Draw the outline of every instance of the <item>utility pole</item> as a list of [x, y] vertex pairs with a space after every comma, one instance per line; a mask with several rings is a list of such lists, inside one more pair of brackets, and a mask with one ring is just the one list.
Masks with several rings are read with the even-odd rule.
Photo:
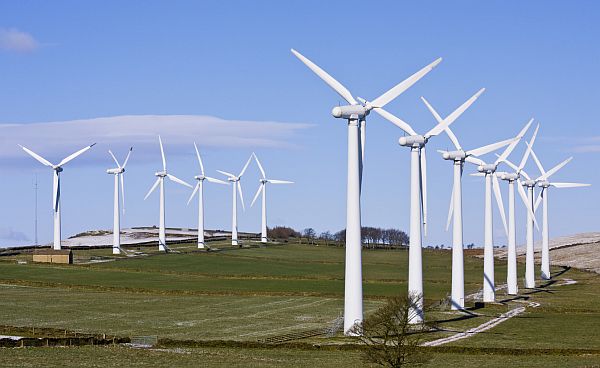
[[38, 187], [37, 174], [36, 172], [35, 177], [34, 191], [35, 193], [35, 218], [34, 222], [35, 242], [36, 247], [38, 244]]

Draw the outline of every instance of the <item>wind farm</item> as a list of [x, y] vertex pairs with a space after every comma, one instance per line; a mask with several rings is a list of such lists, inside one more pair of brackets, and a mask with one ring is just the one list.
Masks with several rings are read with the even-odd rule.
[[[600, 131], [590, 110], [600, 81], [593, 69], [590, 30], [600, 28], [589, 16], [599, 5], [551, 4], [553, 11], [520, 4], [512, 12], [489, 3], [476, 8], [386, 3], [375, 17], [364, 17], [351, 28], [339, 25], [357, 14], [338, 1], [308, 8], [308, 3], [270, 4], [148, 4], [144, 11], [110, 1], [104, 4], [47, 5], [29, 13], [15, 5], [0, 4], [0, 68], [7, 76], [0, 93], [4, 108], [0, 110], [0, 161], [5, 173], [0, 233], [0, 366], [305, 367], [472, 367], [595, 367], [600, 361], [600, 231], [597, 226], [598, 174], [593, 168]], [[53, 14], [58, 21], [77, 26], [68, 16], [78, 9], [82, 15], [75, 32], [36, 15]], [[110, 9], [114, 25], [102, 34], [92, 32]], [[465, 26], [441, 27], [439, 16]], [[571, 40], [567, 46], [555, 35], [558, 29]], [[525, 32], [524, 21], [532, 21], [536, 32]], [[392, 14], [413, 14], [401, 23]], [[519, 20], [508, 30], [506, 16]]]

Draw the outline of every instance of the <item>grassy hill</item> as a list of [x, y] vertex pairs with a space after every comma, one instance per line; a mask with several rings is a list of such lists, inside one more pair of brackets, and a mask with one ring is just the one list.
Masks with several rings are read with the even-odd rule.
[[[343, 248], [307, 245], [270, 245], [266, 247], [232, 248], [223, 243], [212, 245], [222, 249], [218, 252], [199, 252], [190, 244], [177, 245], [171, 254], [160, 254], [152, 248], [144, 248], [137, 257], [111, 256], [109, 250], [75, 250], [76, 265], [17, 264], [16, 260], [28, 260], [29, 255], [4, 256], [0, 265], [0, 316], [7, 331], [0, 330], [0, 334], [10, 334], [10, 327], [63, 329], [69, 332], [104, 334], [120, 336], [154, 335], [166, 343], [163, 349], [139, 350], [119, 346], [101, 347], [1, 349], [0, 360], [9, 359], [17, 365], [34, 365], [50, 358], [68, 363], [73, 355], [79, 358], [71, 366], [95, 366], [104, 360], [117, 364], [134, 361], [146, 366], [160, 366], [161, 361], [171, 361], [173, 366], [194, 366], [201, 359], [208, 366], [285, 366], [284, 361], [290, 365], [336, 366], [346, 361], [348, 366], [361, 366], [358, 350], [342, 351], [336, 350], [340, 343], [353, 342], [339, 334], [332, 337], [310, 337], [297, 341], [307, 343], [293, 348], [261, 344], [266, 339], [330, 327], [343, 310], [344, 252]], [[466, 302], [472, 314], [454, 313], [441, 306], [427, 317], [440, 321], [445, 331], [431, 334], [430, 341], [478, 326], [518, 306], [539, 303], [538, 307], [527, 307], [525, 313], [474, 336], [432, 349], [432, 366], [453, 358], [457, 366], [477, 364], [483, 361], [491, 367], [512, 362], [514, 366], [581, 366], [600, 362], [600, 338], [596, 332], [600, 330], [600, 276], [567, 268], [554, 268], [558, 282], [545, 284], [534, 290], [523, 290], [522, 298], [508, 298], [502, 290], [498, 291], [498, 303], [484, 306], [472, 300]], [[378, 307], [387, 296], [406, 293], [407, 250], [364, 250], [363, 255], [363, 271], [366, 315]], [[450, 251], [424, 250], [425, 297], [430, 303], [444, 299], [450, 291], [451, 272]], [[482, 261], [474, 257], [465, 257], [465, 289], [467, 294], [476, 293], [482, 284]], [[499, 260], [496, 264], [496, 283], [501, 284], [505, 278], [505, 264]], [[209, 342], [235, 341], [215, 346]], [[574, 284], [565, 284], [564, 279], [575, 280]], [[311, 351], [314, 343], [323, 348]], [[242, 348], [243, 344], [251, 344], [254, 348]], [[519, 266], [521, 280], [524, 268]]]

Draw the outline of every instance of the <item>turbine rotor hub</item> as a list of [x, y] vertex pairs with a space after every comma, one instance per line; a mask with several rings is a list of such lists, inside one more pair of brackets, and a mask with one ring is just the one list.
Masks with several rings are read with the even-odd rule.
[[205, 180], [205, 176], [203, 175], [198, 175], [193, 177], [196, 178], [194, 179], [201, 181]]
[[167, 177], [167, 172], [165, 171], [158, 171], [160, 172], [156, 172], [155, 175], [155, 176], [159, 177], [163, 177], [163, 179], [166, 175]]
[[462, 161], [466, 158], [466, 154], [464, 151], [460, 150], [458, 151], [454, 151], [444, 152], [442, 156], [445, 160]]

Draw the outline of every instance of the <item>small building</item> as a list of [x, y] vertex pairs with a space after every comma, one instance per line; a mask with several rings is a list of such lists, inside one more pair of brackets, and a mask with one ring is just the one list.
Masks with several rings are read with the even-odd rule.
[[71, 250], [67, 249], [58, 250], [50, 249], [42, 249], [38, 250], [35, 250], [33, 254], [33, 262], [54, 263], [69, 264], [73, 264], [73, 255]]

